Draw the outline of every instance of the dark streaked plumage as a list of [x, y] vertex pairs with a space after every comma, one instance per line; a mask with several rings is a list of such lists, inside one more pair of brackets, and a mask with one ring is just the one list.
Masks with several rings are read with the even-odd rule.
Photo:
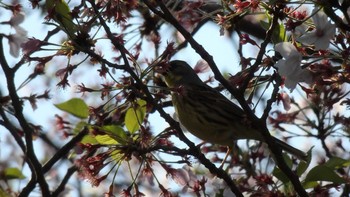
[[[244, 111], [235, 104], [229, 100], [219, 92], [204, 83], [201, 80], [190, 66], [184, 61], [175, 60], [175, 61], [170, 62], [170, 67], [165, 75], [165, 80], [168, 87], [172, 89], [172, 101], [181, 124], [192, 134], [205, 141], [216, 144], [231, 146], [234, 140], [243, 139], [249, 139], [265, 141], [259, 131], [253, 128], [249, 123], [244, 114]], [[276, 138], [274, 138], [277, 144], [284, 150], [296, 156], [301, 159], [305, 159], [306, 155], [305, 153], [295, 148]]]

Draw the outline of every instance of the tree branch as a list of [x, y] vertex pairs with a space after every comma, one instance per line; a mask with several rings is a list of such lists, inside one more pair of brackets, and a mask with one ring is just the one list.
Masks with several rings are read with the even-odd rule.
[[50, 191], [42, 170], [42, 166], [36, 157], [35, 152], [33, 146], [33, 136], [34, 132], [32, 128], [28, 123], [25, 118], [23, 114], [23, 107], [19, 97], [16, 89], [14, 80], [15, 76], [15, 73], [6, 62], [3, 50], [3, 46], [2, 42], [4, 36], [0, 35], [0, 63], [5, 74], [9, 93], [15, 113], [15, 116], [23, 130], [25, 137], [26, 146], [25, 157], [28, 164], [32, 172], [32, 179], [35, 183], [37, 180], [41, 188], [42, 194], [44, 196], [50, 195]]
[[[75, 136], [66, 144], [58, 151], [56, 153], [50, 160], [45, 163], [42, 169], [43, 171], [43, 173], [47, 173], [53, 166], [54, 164], [62, 158], [66, 156], [70, 150], [72, 150], [77, 143], [80, 142], [83, 137], [88, 133], [88, 129], [86, 128], [84, 128], [80, 133]], [[31, 180], [27, 185], [22, 191], [19, 196], [24, 196], [22, 197], [28, 196], [30, 192], [34, 189], [36, 182]]]

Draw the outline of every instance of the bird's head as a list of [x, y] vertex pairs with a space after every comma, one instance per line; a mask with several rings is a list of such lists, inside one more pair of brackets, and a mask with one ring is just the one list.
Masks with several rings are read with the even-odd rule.
[[195, 84], [199, 84], [203, 83], [192, 68], [184, 61], [178, 60], [174, 60], [169, 63], [169, 66], [164, 73], [164, 78], [167, 85], [167, 86], [171, 88], [176, 87], [183, 85]]

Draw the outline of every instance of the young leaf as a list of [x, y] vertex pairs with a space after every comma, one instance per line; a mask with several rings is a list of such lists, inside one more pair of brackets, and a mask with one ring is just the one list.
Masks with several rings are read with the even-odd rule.
[[307, 160], [305, 161], [300, 161], [299, 165], [297, 167], [296, 171], [298, 176], [300, 176], [306, 171], [309, 166], [311, 162], [312, 156], [312, 147], [307, 153]]
[[127, 137], [126, 133], [123, 128], [117, 125], [106, 125], [102, 127], [101, 128], [102, 132], [103, 131], [112, 138], [118, 142], [122, 144], [125, 144], [126, 140], [127, 142]]
[[127, 140], [127, 135], [123, 128], [118, 125], [106, 125], [101, 127], [98, 129], [102, 131], [107, 134], [105, 135], [97, 135], [96, 138], [97, 142], [98, 142], [101, 144], [107, 145], [124, 144]]
[[46, 7], [49, 13], [49, 15], [52, 15], [53, 20], [55, 20], [68, 35], [70, 38], [74, 38], [76, 33], [77, 29], [76, 25], [73, 22], [70, 9], [68, 5], [65, 0], [46, 0]]
[[[290, 181], [288, 177], [287, 177], [283, 171], [282, 171], [276, 166], [273, 171], [272, 174], [278, 179], [284, 183], [288, 183]], [[287, 154], [283, 154], [284, 159], [286, 163], [289, 167], [292, 167], [293, 163], [291, 159]]]
[[139, 99], [135, 104], [135, 105], [127, 110], [125, 118], [125, 124], [130, 133], [133, 133], [139, 129], [142, 122], [146, 114], [146, 101]]
[[332, 169], [337, 169], [343, 167], [348, 167], [350, 165], [350, 161], [348, 160], [343, 159], [338, 157], [333, 157], [329, 159], [324, 165], [326, 165], [328, 167]]
[[96, 139], [99, 144], [108, 145], [115, 145], [119, 143], [114, 139], [112, 138], [108, 135], [98, 135], [95, 137]]
[[70, 114], [79, 118], [83, 119], [87, 118], [89, 114], [89, 110], [87, 104], [81, 99], [77, 98], [73, 98], [65, 102], [57, 104], [54, 105], [59, 109], [69, 113]]
[[272, 173], [274, 177], [275, 176], [278, 180], [283, 181], [281, 182], [285, 184], [288, 183], [290, 181], [286, 175], [284, 175], [286, 174], [282, 172], [279, 168], [275, 167]]
[[24, 179], [25, 177], [22, 173], [18, 168], [6, 168], [4, 171], [4, 175], [6, 179]]
[[85, 144], [97, 144], [98, 142], [95, 137], [94, 137], [90, 135], [85, 135], [81, 141], [80, 142], [80, 143]]
[[305, 179], [305, 183], [309, 182], [318, 181], [327, 181], [338, 184], [342, 184], [346, 182], [343, 178], [342, 178], [332, 169], [325, 165], [319, 165], [310, 170]]
[[11, 197], [11, 195], [7, 192], [2, 189], [1, 187], [0, 189], [0, 196], [3, 197]]
[[119, 150], [115, 150], [113, 151], [112, 151], [110, 155], [111, 157], [112, 158], [116, 161], [118, 162], [119, 161], [124, 157], [124, 154]]
[[77, 123], [73, 129], [73, 131], [76, 135], [77, 134], [86, 126], [87, 126], [89, 125], [85, 122], [83, 121], [81, 121]]

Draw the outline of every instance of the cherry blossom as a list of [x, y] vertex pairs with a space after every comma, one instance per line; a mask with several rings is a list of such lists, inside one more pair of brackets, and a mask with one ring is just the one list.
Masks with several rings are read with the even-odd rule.
[[210, 71], [210, 68], [208, 64], [205, 60], [202, 59], [198, 61], [194, 67], [194, 71], [197, 73], [204, 73]]
[[294, 45], [288, 42], [284, 42], [276, 44], [275, 49], [278, 52], [283, 56], [283, 59], [279, 60], [275, 65], [277, 69], [278, 67], [278, 72], [281, 76], [285, 78], [285, 86], [292, 91], [293, 91], [298, 83], [301, 82], [311, 83], [311, 81], [312, 77], [310, 71], [303, 69], [300, 67], [302, 58], [301, 54], [298, 52]]
[[328, 20], [327, 15], [322, 11], [318, 11], [317, 13], [318, 8], [313, 9], [313, 13], [317, 12], [312, 18], [313, 21], [315, 25], [316, 29], [311, 32], [305, 34], [296, 40], [304, 44], [313, 45], [314, 45], [316, 50], [324, 50], [328, 49], [330, 41], [334, 36], [335, 34], [335, 25], [330, 23], [332, 22]]
[[11, 35], [7, 36], [9, 45], [10, 47], [10, 54], [14, 57], [18, 57], [19, 55], [21, 44], [25, 43], [28, 40], [27, 35], [27, 31], [19, 25], [24, 21], [24, 13], [21, 12], [17, 14], [12, 16], [8, 23], [10, 25], [15, 29], [16, 33]]
[[17, 14], [12, 16], [10, 20], [9, 19], [8, 24], [12, 26], [16, 31], [17, 32], [25, 33], [26, 35], [27, 31], [25, 29], [20, 26], [19, 25], [24, 21], [25, 17], [24, 13], [22, 12], [21, 12]]
[[8, 41], [10, 48], [10, 53], [13, 57], [17, 57], [19, 56], [20, 48], [21, 44], [22, 44], [27, 41], [26, 33], [25, 35], [17, 33], [16, 34], [12, 34], [8, 36]]

